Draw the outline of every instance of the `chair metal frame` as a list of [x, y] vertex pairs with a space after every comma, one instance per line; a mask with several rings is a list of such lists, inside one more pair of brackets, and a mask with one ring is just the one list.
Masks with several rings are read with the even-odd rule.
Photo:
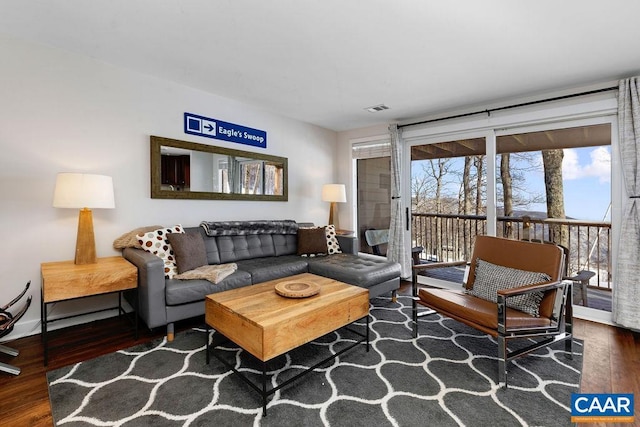
[[[29, 296], [23, 306], [19, 308], [17, 312], [13, 314], [7, 310], [20, 300], [26, 293], [30, 286], [30, 280], [22, 291], [18, 296], [8, 303], [0, 308], [0, 338], [5, 336], [12, 332], [15, 324], [26, 312], [31, 304], [32, 296]], [[6, 363], [0, 362], [0, 371], [15, 375], [20, 375], [21, 369], [15, 366]], [[20, 354], [18, 350], [2, 345], [0, 345], [0, 353], [6, 354], [14, 357]]]

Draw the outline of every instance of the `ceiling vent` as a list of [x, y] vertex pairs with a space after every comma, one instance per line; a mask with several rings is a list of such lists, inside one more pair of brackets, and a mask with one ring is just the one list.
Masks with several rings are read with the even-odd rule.
[[378, 105], [365, 108], [366, 111], [373, 113], [389, 109], [389, 107], [383, 104], [380, 104]]

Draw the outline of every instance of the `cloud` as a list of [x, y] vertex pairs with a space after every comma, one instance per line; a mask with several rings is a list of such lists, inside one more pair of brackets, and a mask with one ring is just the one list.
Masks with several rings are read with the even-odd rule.
[[590, 162], [585, 165], [581, 165], [579, 155], [577, 149], [565, 149], [563, 161], [563, 180], [572, 180], [586, 178], [597, 178], [601, 183], [610, 182], [611, 176], [611, 156], [608, 147], [597, 147], [589, 152]]

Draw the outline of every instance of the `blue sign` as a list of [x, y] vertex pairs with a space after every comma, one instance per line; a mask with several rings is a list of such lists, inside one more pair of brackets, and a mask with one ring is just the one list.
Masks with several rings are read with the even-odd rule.
[[254, 146], [262, 148], [266, 148], [267, 142], [267, 135], [265, 131], [255, 129], [194, 114], [185, 112], [184, 115], [184, 133], [201, 136]]
[[587, 394], [573, 393], [571, 403], [571, 422], [602, 422], [606, 423], [613, 422], [623, 423], [630, 422], [634, 422], [634, 394]]

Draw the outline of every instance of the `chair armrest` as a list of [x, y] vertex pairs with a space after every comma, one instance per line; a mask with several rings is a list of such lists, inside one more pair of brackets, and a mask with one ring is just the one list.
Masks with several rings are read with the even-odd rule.
[[536, 292], [545, 292], [549, 290], [557, 289], [561, 288], [565, 286], [562, 281], [555, 282], [545, 283], [526, 285], [519, 287], [508, 289], [502, 289], [497, 291], [498, 296], [504, 296], [505, 298]]
[[[568, 282], [560, 281], [555, 282], [527, 285], [515, 288], [498, 290], [497, 295], [498, 330], [501, 333], [512, 333], [521, 330], [521, 328], [509, 328], [507, 324], [508, 318], [506, 314], [507, 312], [507, 307], [506, 303], [508, 298], [535, 292], [544, 292], [555, 289], [564, 289]], [[541, 328], [542, 332], [547, 328]], [[533, 329], [529, 329], [530, 333]]]
[[415, 271], [431, 269], [450, 267], [457, 266], [467, 265], [469, 261], [456, 261], [454, 262], [438, 262], [423, 264], [413, 265], [412, 268]]

